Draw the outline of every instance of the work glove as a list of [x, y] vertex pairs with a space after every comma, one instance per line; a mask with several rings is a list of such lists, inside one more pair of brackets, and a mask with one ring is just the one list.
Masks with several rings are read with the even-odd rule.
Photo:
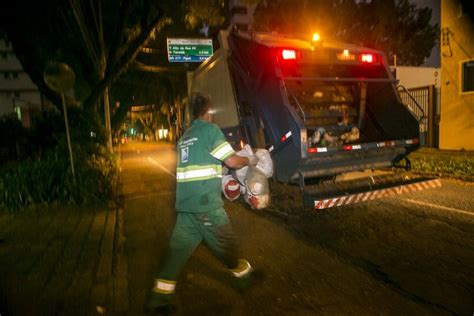
[[256, 166], [259, 160], [259, 159], [256, 155], [252, 155], [247, 157], [249, 161], [248, 166]]

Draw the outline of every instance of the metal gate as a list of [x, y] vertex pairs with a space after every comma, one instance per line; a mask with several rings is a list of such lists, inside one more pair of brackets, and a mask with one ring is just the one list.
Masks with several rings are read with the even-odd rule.
[[408, 89], [403, 86], [399, 85], [398, 90], [402, 101], [418, 120], [420, 125], [420, 145], [428, 147], [438, 147], [439, 131], [438, 121], [437, 118], [439, 117], [437, 104], [438, 98], [438, 91], [434, 85]]

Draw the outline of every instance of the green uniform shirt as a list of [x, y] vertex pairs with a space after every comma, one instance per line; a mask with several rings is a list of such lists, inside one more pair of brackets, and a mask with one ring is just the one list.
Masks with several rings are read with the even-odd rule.
[[215, 210], [223, 206], [221, 195], [222, 167], [222, 162], [234, 153], [233, 149], [218, 126], [201, 119], [196, 119], [179, 140], [177, 148], [178, 156], [177, 168], [176, 209], [181, 212], [206, 212]]

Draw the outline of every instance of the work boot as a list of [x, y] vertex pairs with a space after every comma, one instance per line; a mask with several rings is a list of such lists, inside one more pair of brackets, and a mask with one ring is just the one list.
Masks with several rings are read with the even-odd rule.
[[250, 263], [245, 259], [239, 259], [237, 267], [231, 270], [234, 276], [233, 286], [238, 292], [242, 293], [252, 286], [255, 282], [263, 280], [263, 271], [259, 270], [260, 269], [254, 270]]
[[168, 315], [172, 314], [175, 310], [174, 306], [171, 303], [171, 295], [164, 294], [158, 293], [152, 290], [149, 294], [147, 301], [145, 305], [145, 311], [153, 315]]
[[242, 294], [246, 292], [249, 288], [256, 284], [260, 283], [264, 280], [265, 276], [263, 270], [259, 269], [254, 269], [246, 275], [238, 278], [234, 278], [232, 285], [234, 289], [238, 292]]

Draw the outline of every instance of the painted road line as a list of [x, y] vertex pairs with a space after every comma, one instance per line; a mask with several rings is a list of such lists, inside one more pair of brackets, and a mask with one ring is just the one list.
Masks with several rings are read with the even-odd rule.
[[436, 204], [410, 199], [402, 199], [405, 201], [415, 204], [423, 206], [425, 206], [440, 209], [452, 212], [460, 213], [466, 215], [473, 216], [474, 218], [474, 213], [472, 212], [467, 211], [455, 208], [448, 207]]
[[375, 190], [363, 193], [358, 193], [326, 199], [320, 200], [314, 200], [314, 208], [318, 210], [330, 208], [336, 206], [346, 205], [354, 203], [364, 202], [369, 200], [380, 199], [378, 198], [388, 197], [405, 193], [423, 190], [425, 189], [441, 187], [441, 183], [440, 179], [432, 179], [417, 183], [404, 184], [389, 188]]
[[156, 161], [150, 157], [148, 157], [148, 160], [153, 164], [159, 168], [166, 173], [174, 178], [176, 177], [176, 175], [168, 169], [161, 164], [160, 164]]

